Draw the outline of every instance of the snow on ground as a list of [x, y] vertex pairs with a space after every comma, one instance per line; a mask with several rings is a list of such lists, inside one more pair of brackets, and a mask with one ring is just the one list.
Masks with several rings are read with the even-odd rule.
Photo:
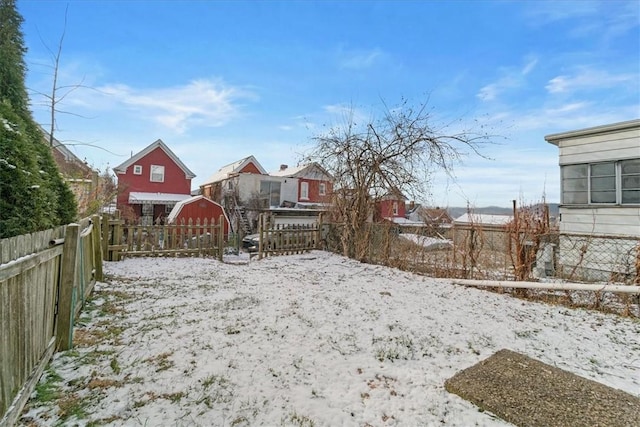
[[400, 233], [399, 236], [423, 247], [428, 250], [443, 249], [448, 249], [452, 247], [452, 243], [451, 240], [437, 238], [415, 234], [409, 233]]
[[[64, 425], [161, 426], [334, 426], [503, 425], [507, 424], [444, 389], [445, 380], [505, 347], [635, 395], [640, 395], [640, 321], [601, 313], [524, 301], [506, 295], [452, 285], [449, 281], [419, 276], [385, 267], [365, 264], [319, 250], [308, 254], [255, 260], [244, 265], [224, 264], [212, 259], [178, 258], [140, 258], [105, 264], [110, 283], [98, 283], [94, 299], [80, 321], [86, 325], [75, 330], [78, 341], [74, 350], [56, 354], [50, 367], [62, 377], [66, 395], [85, 399], [84, 418], [68, 418]], [[60, 421], [53, 405], [30, 403], [20, 425], [53, 425]], [[81, 337], [103, 337], [102, 343], [82, 345]]]

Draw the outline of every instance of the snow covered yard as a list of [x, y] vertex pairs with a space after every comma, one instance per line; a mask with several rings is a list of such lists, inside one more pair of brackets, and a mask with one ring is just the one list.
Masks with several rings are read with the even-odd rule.
[[33, 398], [21, 421], [21, 425], [63, 425], [164, 426], [403, 426], [436, 425], [459, 426], [507, 424], [443, 389], [445, 379], [506, 347], [558, 367], [640, 396], [640, 321], [601, 313], [524, 301], [506, 295], [452, 285], [448, 280], [434, 279], [356, 261], [316, 250], [310, 254], [255, 260], [246, 265], [220, 263], [211, 259], [141, 258], [105, 264], [110, 283], [100, 283], [76, 330], [74, 350], [57, 354], [38, 391], [63, 389], [54, 399]]

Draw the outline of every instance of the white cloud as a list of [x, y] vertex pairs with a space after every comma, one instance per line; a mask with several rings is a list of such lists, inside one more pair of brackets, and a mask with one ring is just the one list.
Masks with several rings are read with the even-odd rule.
[[376, 48], [377, 49], [369, 50], [343, 51], [339, 52], [339, 64], [341, 68], [354, 69], [364, 69], [372, 66], [383, 57], [383, 53], [381, 50]]
[[606, 71], [595, 70], [591, 69], [583, 69], [572, 75], [562, 75], [552, 78], [545, 87], [549, 93], [562, 93], [585, 89], [600, 89], [609, 88], [621, 85], [626, 85], [632, 83], [637, 88], [640, 82], [640, 77], [636, 74], [612, 74]]
[[525, 63], [522, 68], [510, 67], [506, 67], [499, 69], [502, 76], [496, 81], [481, 88], [476, 96], [483, 101], [490, 101], [494, 100], [502, 93], [508, 90], [517, 88], [523, 86], [525, 82], [525, 77], [536, 67], [538, 60], [536, 57], [529, 55], [525, 58]]
[[123, 105], [139, 114], [141, 118], [147, 118], [177, 133], [182, 133], [192, 126], [216, 127], [224, 125], [241, 114], [239, 101], [243, 99], [256, 100], [256, 95], [244, 89], [227, 85], [222, 82], [202, 79], [192, 81], [185, 85], [164, 88], [148, 89], [138, 89], [122, 84], [105, 85], [96, 89], [107, 97], [106, 101]]

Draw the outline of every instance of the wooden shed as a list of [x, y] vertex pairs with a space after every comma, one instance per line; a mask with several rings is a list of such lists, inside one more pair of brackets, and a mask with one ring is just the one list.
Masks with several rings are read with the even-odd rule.
[[167, 218], [167, 224], [181, 224], [183, 223], [188, 224], [190, 218], [194, 225], [199, 220], [201, 224], [206, 220], [210, 223], [212, 217], [217, 225], [221, 214], [224, 218], [225, 223], [224, 228], [224, 234], [228, 236], [229, 230], [229, 220], [223, 207], [219, 204], [201, 195], [199, 196], [194, 196], [176, 203], [174, 207]]

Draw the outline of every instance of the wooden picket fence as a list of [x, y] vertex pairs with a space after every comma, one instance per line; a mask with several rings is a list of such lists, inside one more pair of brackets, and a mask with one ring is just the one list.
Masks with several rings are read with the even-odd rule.
[[71, 349], [74, 321], [96, 281], [102, 280], [102, 257], [100, 217], [96, 215], [80, 222], [40, 232], [0, 240], [0, 427], [12, 426], [16, 421], [54, 351]]
[[147, 256], [208, 256], [217, 257], [221, 262], [224, 253], [225, 237], [225, 218], [222, 214], [217, 222], [213, 219], [190, 219], [177, 224], [155, 225], [146, 225], [128, 224], [119, 217], [120, 212], [116, 211], [113, 218], [105, 222], [103, 234], [109, 237], [103, 241], [103, 249], [106, 255], [106, 260], [115, 261], [128, 257]]
[[270, 225], [265, 215], [261, 214], [259, 218], [258, 225], [259, 244], [258, 249], [258, 260], [268, 256], [277, 255], [287, 255], [304, 253], [321, 247], [322, 215], [319, 216], [317, 222], [313, 224], [282, 224]]

